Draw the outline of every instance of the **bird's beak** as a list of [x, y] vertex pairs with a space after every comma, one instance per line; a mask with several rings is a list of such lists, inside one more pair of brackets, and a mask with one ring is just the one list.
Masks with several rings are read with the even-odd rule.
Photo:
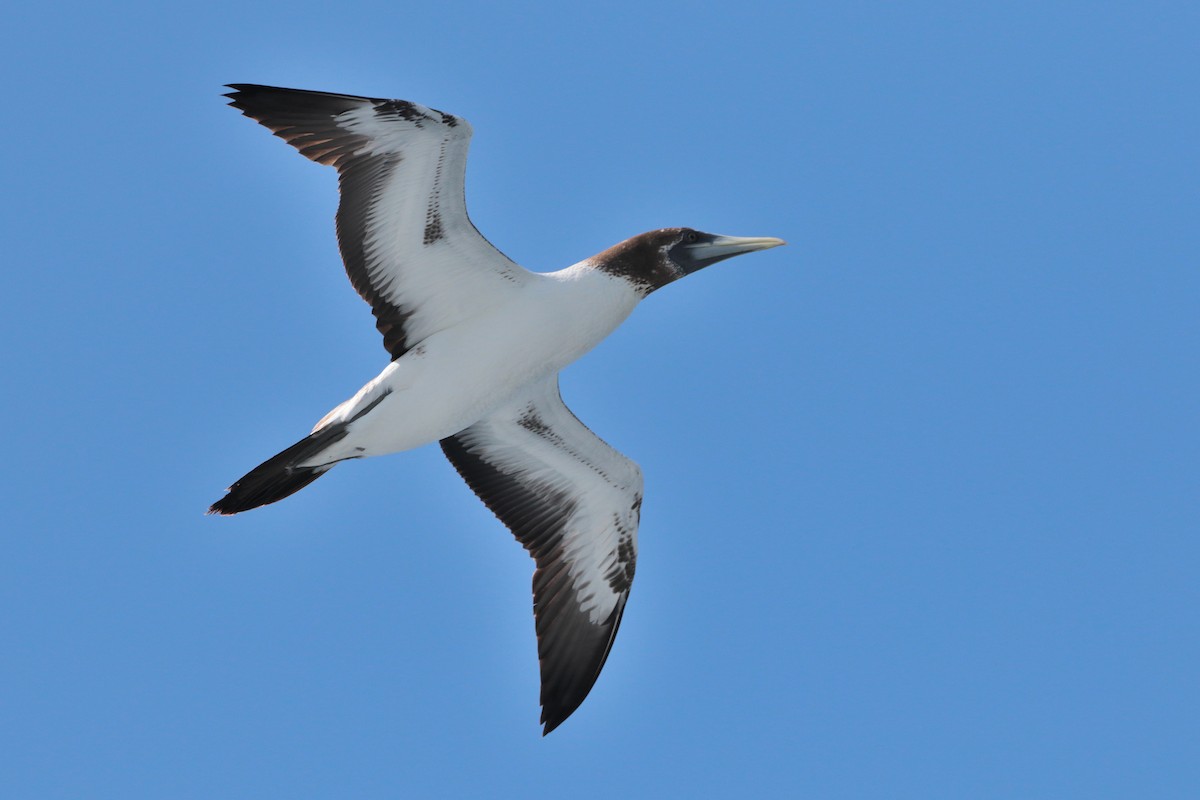
[[680, 247], [684, 250], [686, 260], [690, 262], [686, 268], [689, 273], [693, 272], [727, 258], [755, 251], [767, 249], [787, 244], [783, 239], [768, 237], [736, 237], [702, 233], [697, 241], [688, 243], [681, 243]]

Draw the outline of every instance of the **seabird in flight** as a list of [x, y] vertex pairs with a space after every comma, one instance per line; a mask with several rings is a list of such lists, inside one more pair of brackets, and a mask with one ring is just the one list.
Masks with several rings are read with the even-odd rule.
[[676, 227], [643, 233], [555, 273], [531, 273], [504, 256], [479, 233], [467, 216], [463, 181], [472, 127], [462, 118], [410, 102], [233, 83], [230, 104], [317, 162], [337, 169], [341, 201], [335, 217], [339, 248], [352, 285], [371, 307], [391, 361], [379, 375], [323, 417], [309, 435], [244, 475], [208, 511], [227, 516], [278, 501], [306, 486], [341, 461], [404, 451], [437, 441], [458, 473], [534, 558], [533, 598], [540, 667], [543, 735], [556, 728], [582, 703], [597, 679], [614, 640], [634, 576], [643, 481], [639, 467], [596, 436], [563, 405], [557, 373], [603, 340], [654, 290], [724, 259], [785, 244], [781, 239], [729, 237]]

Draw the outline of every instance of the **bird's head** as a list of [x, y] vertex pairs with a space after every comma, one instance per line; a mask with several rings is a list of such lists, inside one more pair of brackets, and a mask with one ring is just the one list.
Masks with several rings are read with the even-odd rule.
[[599, 254], [594, 260], [595, 265], [607, 272], [625, 278], [648, 294], [656, 289], [725, 259], [742, 254], [787, 244], [782, 239], [767, 237], [735, 237], [706, 233], [689, 228], [665, 228], [635, 236]]

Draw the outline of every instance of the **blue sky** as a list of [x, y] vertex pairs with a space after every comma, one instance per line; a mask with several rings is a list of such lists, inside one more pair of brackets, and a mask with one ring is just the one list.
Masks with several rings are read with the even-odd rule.
[[[15, 9], [3, 26], [6, 277], [0, 328], [7, 379], [0, 611], [0, 784], [10, 798], [777, 797], [850, 798], [1184, 798], [1200, 794], [1197, 349], [1200, 344], [1196, 52], [1200, 15], [1191, 3], [865, 3], [609, 4], [357, 3], [65, 4]], [[229, 482], [300, 435], [386, 363], [368, 312], [344, 279], [334, 239], [335, 178], [222, 104], [225, 82], [255, 82], [416, 100], [467, 117], [475, 127], [467, 194], [475, 224], [511, 257], [534, 270], [558, 269], [639, 231], [670, 225], [789, 240], [789, 247], [726, 262], [652, 296], [614, 336], [563, 375], [564, 397], [579, 416], [646, 471], [638, 576], [618, 640], [599, 683], [579, 712], [547, 739], [540, 738], [528, 558], [432, 448], [344, 466], [285, 503], [227, 520], [202, 515]]]

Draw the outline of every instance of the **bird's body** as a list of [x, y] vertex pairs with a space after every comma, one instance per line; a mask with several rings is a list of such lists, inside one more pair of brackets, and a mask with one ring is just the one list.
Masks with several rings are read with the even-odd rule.
[[340, 249], [351, 282], [371, 307], [391, 361], [378, 376], [320, 420], [309, 435], [249, 472], [209, 509], [211, 513], [234, 514], [279, 500], [301, 489], [341, 461], [404, 451], [437, 441], [460, 475], [535, 558], [534, 605], [541, 672], [544, 733], [554, 729], [582, 703], [600, 672], [618, 628], [635, 569], [642, 490], [641, 469], [590, 432], [561, 402], [557, 373], [603, 340], [655, 289], [727, 257], [784, 244], [780, 239], [723, 237], [678, 227], [644, 233], [556, 273], [532, 273], [510, 261], [477, 232], [467, 216], [462, 186], [471, 127], [461, 118], [409, 102], [236, 84], [230, 102], [312, 159], [338, 169], [341, 198], [336, 222]]
[[335, 409], [322, 423], [349, 420], [380, 396], [384, 398], [370, 413], [349, 423], [348, 436], [327, 452], [325, 463], [355, 457], [382, 455], [407, 450], [440, 440], [457, 433], [519, 395], [526, 386], [556, 374], [600, 342], [627, 317], [641, 298], [629, 283], [583, 262], [555, 273], [536, 274], [518, 291], [475, 317], [450, 328], [433, 333], [388, 366], [352, 398]]

